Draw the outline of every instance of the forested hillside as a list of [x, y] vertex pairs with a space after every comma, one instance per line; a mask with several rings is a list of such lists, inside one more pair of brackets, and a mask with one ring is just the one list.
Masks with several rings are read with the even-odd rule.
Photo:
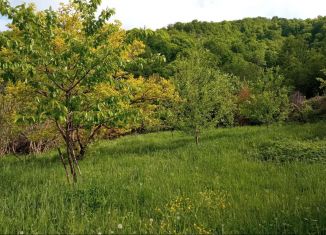
[[[286, 84], [308, 97], [312, 97], [321, 94], [320, 84], [315, 78], [326, 76], [322, 71], [326, 66], [326, 17], [302, 20], [298, 19], [287, 19], [275, 17], [270, 19], [258, 17], [258, 18], [249, 18], [237, 21], [205, 22], [193, 21], [189, 23], [176, 23], [165, 28], [154, 31], [147, 29], [134, 29], [129, 31], [128, 35], [130, 39], [138, 38], [147, 44], [146, 52], [141, 57], [152, 59], [140, 67], [131, 67], [131, 71], [144, 75], [159, 73], [166, 77], [172, 76], [175, 67], [174, 62], [177, 58], [188, 50], [200, 47], [210, 52], [212, 63], [215, 68], [238, 76], [243, 80], [256, 81], [262, 78], [269, 68], [279, 68], [279, 72], [284, 75]], [[165, 56], [159, 60], [159, 55]], [[167, 63], [163, 63], [165, 58]]]

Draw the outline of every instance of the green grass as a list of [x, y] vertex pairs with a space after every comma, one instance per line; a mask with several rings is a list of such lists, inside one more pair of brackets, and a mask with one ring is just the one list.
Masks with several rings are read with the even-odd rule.
[[[208, 130], [203, 134], [199, 148], [194, 144], [193, 138], [180, 133], [169, 132], [125, 137], [117, 140], [98, 142], [91, 147], [86, 159], [80, 163], [83, 174], [76, 186], [67, 185], [63, 168], [55, 153], [49, 153], [43, 156], [27, 157], [20, 160], [10, 157], [0, 159], [0, 233], [23, 233], [76, 233], [99, 234], [118, 233], [122, 234], [143, 233], [179, 233], [254, 234], [309, 233], [326, 234], [326, 172], [324, 150], [322, 146], [326, 146], [326, 123], [264, 127], [249, 127], [229, 129]], [[264, 154], [264, 145], [273, 141], [278, 142], [289, 143], [290, 149], [301, 143], [304, 149], [313, 148], [311, 143], [317, 143], [318, 158], [314, 161], [306, 161], [301, 157], [294, 161], [266, 161], [259, 157]], [[308, 149], [307, 154], [314, 154], [315, 149]], [[282, 144], [282, 155], [285, 148]]]

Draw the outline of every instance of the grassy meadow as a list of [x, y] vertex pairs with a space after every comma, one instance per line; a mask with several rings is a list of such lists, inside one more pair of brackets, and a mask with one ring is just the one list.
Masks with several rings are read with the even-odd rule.
[[294, 124], [282, 126], [258, 127], [248, 127], [208, 130], [202, 134], [198, 148], [192, 137], [179, 132], [167, 132], [130, 136], [111, 141], [96, 142], [90, 148], [86, 159], [80, 162], [82, 174], [77, 185], [69, 185], [66, 181], [64, 170], [56, 153], [52, 152], [40, 156], [8, 157], [0, 158], [0, 233], [5, 234], [43, 234], [82, 233], [93, 234], [132, 234], [136, 233], [165, 234], [176, 233], [209, 234], [280, 234], [285, 233], [308, 234], [326, 234], [326, 122], [312, 124]]

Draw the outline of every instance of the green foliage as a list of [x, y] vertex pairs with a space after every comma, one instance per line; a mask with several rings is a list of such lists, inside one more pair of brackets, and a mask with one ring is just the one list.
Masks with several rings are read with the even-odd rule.
[[263, 124], [270, 124], [274, 122], [283, 121], [287, 118], [289, 112], [289, 108], [288, 91], [287, 87], [283, 85], [284, 81], [284, 76], [279, 75], [277, 71], [268, 70], [262, 79], [254, 83], [251, 83], [250, 97], [242, 103], [240, 105], [240, 114], [254, 123]]
[[[97, 20], [94, 19], [98, 2], [74, 1], [76, 3], [64, 6], [57, 12], [52, 11], [36, 12], [32, 7], [8, 8], [11, 13], [7, 15], [13, 19], [12, 29], [8, 35], [3, 35], [7, 41], [2, 50], [3, 54], [7, 56], [8, 60], [2, 64], [3, 70], [10, 73], [19, 80], [25, 80], [29, 86], [33, 87], [38, 111], [34, 113], [34, 119], [51, 119], [63, 125], [68, 118], [76, 113], [80, 116], [90, 115], [89, 111], [95, 111], [93, 107], [83, 105], [83, 98], [89, 93], [94, 92], [94, 86], [99, 83], [113, 82], [112, 77], [118, 69], [121, 63], [120, 55], [123, 48], [121, 39], [123, 32], [119, 29], [119, 25], [115, 25], [104, 23], [110, 17], [111, 13], [103, 11]], [[26, 59], [17, 61], [10, 57], [10, 53]], [[25, 25], [19, 25], [20, 18], [24, 13], [29, 15], [23, 19]], [[114, 106], [107, 100], [102, 100], [100, 104]]]
[[[34, 97], [31, 96], [32, 89], [22, 82], [18, 82], [15, 84], [8, 82], [4, 87], [2, 92], [0, 94], [0, 137], [1, 135], [0, 144], [0, 155], [11, 153], [22, 153], [20, 154], [37, 153], [46, 150], [57, 145], [58, 143], [58, 137], [55, 131], [54, 125], [48, 122], [43, 122], [32, 125], [25, 122], [17, 122], [17, 113], [29, 113], [34, 107]], [[31, 120], [32, 116], [26, 115], [24, 120]]]
[[317, 96], [306, 100], [304, 96], [299, 95], [298, 97], [298, 93], [295, 93], [295, 94], [291, 96], [292, 103], [291, 104], [291, 111], [289, 117], [290, 121], [311, 122], [324, 119], [325, 118], [326, 112], [326, 96]]
[[136, 78], [132, 77], [126, 80], [126, 82], [130, 91], [130, 98], [131, 108], [136, 110], [138, 115], [138, 119], [135, 123], [130, 123], [129, 128], [136, 129], [141, 132], [148, 131], [160, 130], [169, 129], [171, 125], [171, 117], [173, 116], [172, 112], [172, 108], [175, 104], [179, 103], [180, 99], [178, 94], [172, 82], [159, 76], [154, 75], [147, 78], [140, 77]]
[[127, 120], [134, 113], [127, 109], [124, 102], [128, 99], [128, 94], [118, 93], [109, 94], [111, 90], [124, 89], [122, 84], [116, 76], [124, 64], [141, 50], [143, 44], [124, 45], [125, 34], [118, 23], [110, 24], [107, 21], [114, 12], [109, 9], [104, 10], [97, 16], [97, 8], [101, 4], [100, 0], [93, 1], [75, 0], [66, 5], [62, 5], [57, 11], [51, 9], [37, 12], [33, 6], [24, 4], [18, 7], [2, 6], [2, 14], [12, 19], [11, 30], [7, 33], [1, 34], [2, 39], [7, 43], [1, 45], [0, 53], [4, 59], [0, 64], [5, 76], [9, 73], [11, 78], [20, 81], [24, 81], [31, 90], [30, 94], [34, 97], [35, 101], [32, 109], [19, 113], [21, 121], [37, 122], [52, 121], [56, 126], [58, 131], [65, 143], [67, 152], [66, 156], [75, 182], [76, 174], [75, 167], [78, 168], [76, 158], [82, 158], [89, 143], [103, 126], [112, 127], [118, 127]]
[[[247, 18], [242, 20], [218, 22], [219, 23], [194, 21], [187, 23], [176, 23], [165, 28], [153, 31], [149, 34], [133, 29], [127, 33], [134, 36], [132, 37], [142, 39], [146, 45], [147, 57], [152, 53], [159, 53], [166, 58], [167, 63], [147, 69], [145, 73], [158, 72], [165, 77], [173, 75], [174, 71], [173, 65], [175, 60], [186, 51], [191, 50], [196, 50], [196, 48], [207, 49], [212, 56], [214, 67], [218, 66], [222, 71], [233, 74], [248, 81], [255, 81], [261, 79], [266, 68], [273, 68], [280, 67], [281, 72], [285, 77], [286, 84], [299, 91], [309, 98], [321, 93], [318, 81], [314, 78], [319, 77], [325, 79], [325, 75], [321, 71], [326, 65], [326, 42], [325, 44], [326, 32], [325, 28], [326, 22], [326, 17], [319, 17], [315, 19], [299, 20], [301, 19], [287, 19], [275, 17], [269, 19], [258, 17], [256, 18]], [[142, 73], [140, 69], [138, 73]]]
[[287, 38], [283, 45], [282, 52], [279, 59], [280, 61], [280, 65], [285, 76], [288, 80], [289, 84], [293, 85], [296, 89], [300, 91], [308, 97], [311, 97], [318, 94], [319, 90], [318, 83], [315, 78], [324, 75], [319, 71], [323, 68], [326, 61], [326, 58], [319, 48], [310, 48], [309, 41], [302, 36], [296, 37], [292, 36]]
[[325, 80], [321, 78], [316, 79], [320, 82], [320, 89], [323, 89], [324, 91], [325, 94], [326, 84], [326, 80]]
[[306, 104], [311, 107], [310, 118], [311, 121], [320, 120], [322, 120], [326, 115], [326, 96], [317, 96], [306, 101]]
[[233, 119], [232, 112], [235, 108], [233, 95], [236, 89], [235, 85], [237, 81], [235, 77], [224, 74], [211, 67], [209, 55], [204, 51], [198, 50], [196, 51], [189, 51], [185, 58], [180, 58], [176, 63], [176, 70], [174, 81], [182, 101], [181, 104], [177, 104], [176, 112], [178, 117], [178, 127], [193, 134], [198, 138], [198, 135], [202, 129], [211, 125], [216, 125], [220, 122], [224, 122], [224, 124], [233, 124]]
[[[320, 89], [322, 89], [323, 90], [325, 95], [326, 95], [326, 80], [322, 78], [317, 78], [317, 79], [320, 83]], [[326, 76], [326, 69], [324, 69], [323, 72]]]
[[178, 53], [182, 52], [185, 48], [192, 48], [194, 45], [194, 40], [190, 39], [187, 34], [183, 33], [176, 32], [171, 35], [163, 29], [161, 30], [154, 31], [147, 29], [133, 29], [129, 31], [128, 30], [126, 40], [127, 42], [131, 42], [134, 40], [140, 40], [144, 42], [146, 46], [145, 51], [132, 63], [126, 67], [126, 71], [130, 72], [137, 76], [144, 76], [146, 77], [157, 73], [164, 77], [169, 77], [173, 75], [171, 63], [176, 60]]
[[301, 104], [301, 105], [297, 107], [293, 107], [291, 114], [289, 116], [290, 120], [295, 121], [304, 122], [308, 122], [312, 120], [314, 115], [313, 114], [313, 109], [311, 105], [306, 101]]

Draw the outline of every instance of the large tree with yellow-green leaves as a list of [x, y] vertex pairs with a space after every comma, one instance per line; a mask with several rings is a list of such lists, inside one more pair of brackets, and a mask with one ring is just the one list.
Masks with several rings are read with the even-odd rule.
[[124, 64], [134, 58], [142, 49], [142, 45], [139, 41], [128, 45], [124, 43], [125, 33], [120, 27], [119, 23], [108, 23], [109, 18], [115, 13], [110, 9], [106, 9], [97, 14], [98, 7], [102, 0], [75, 0], [66, 5], [62, 5], [58, 10], [37, 11], [34, 5], [20, 5], [13, 8], [7, 0], [0, 0], [0, 13], [12, 20], [9, 30], [0, 36], [0, 51], [1, 57], [0, 61], [3, 79], [22, 80], [32, 91], [30, 95], [35, 98], [35, 106], [20, 113], [17, 119], [22, 121], [39, 122], [50, 120], [54, 123], [63, 138], [66, 148], [66, 154], [62, 155], [59, 149], [63, 162], [67, 161], [71, 172], [66, 174], [69, 180], [70, 175], [76, 183], [79, 168], [77, 160], [84, 155], [87, 145], [96, 134], [103, 126], [107, 127], [123, 125], [134, 113], [128, 104], [128, 89], [124, 84], [123, 79], [118, 78]]

